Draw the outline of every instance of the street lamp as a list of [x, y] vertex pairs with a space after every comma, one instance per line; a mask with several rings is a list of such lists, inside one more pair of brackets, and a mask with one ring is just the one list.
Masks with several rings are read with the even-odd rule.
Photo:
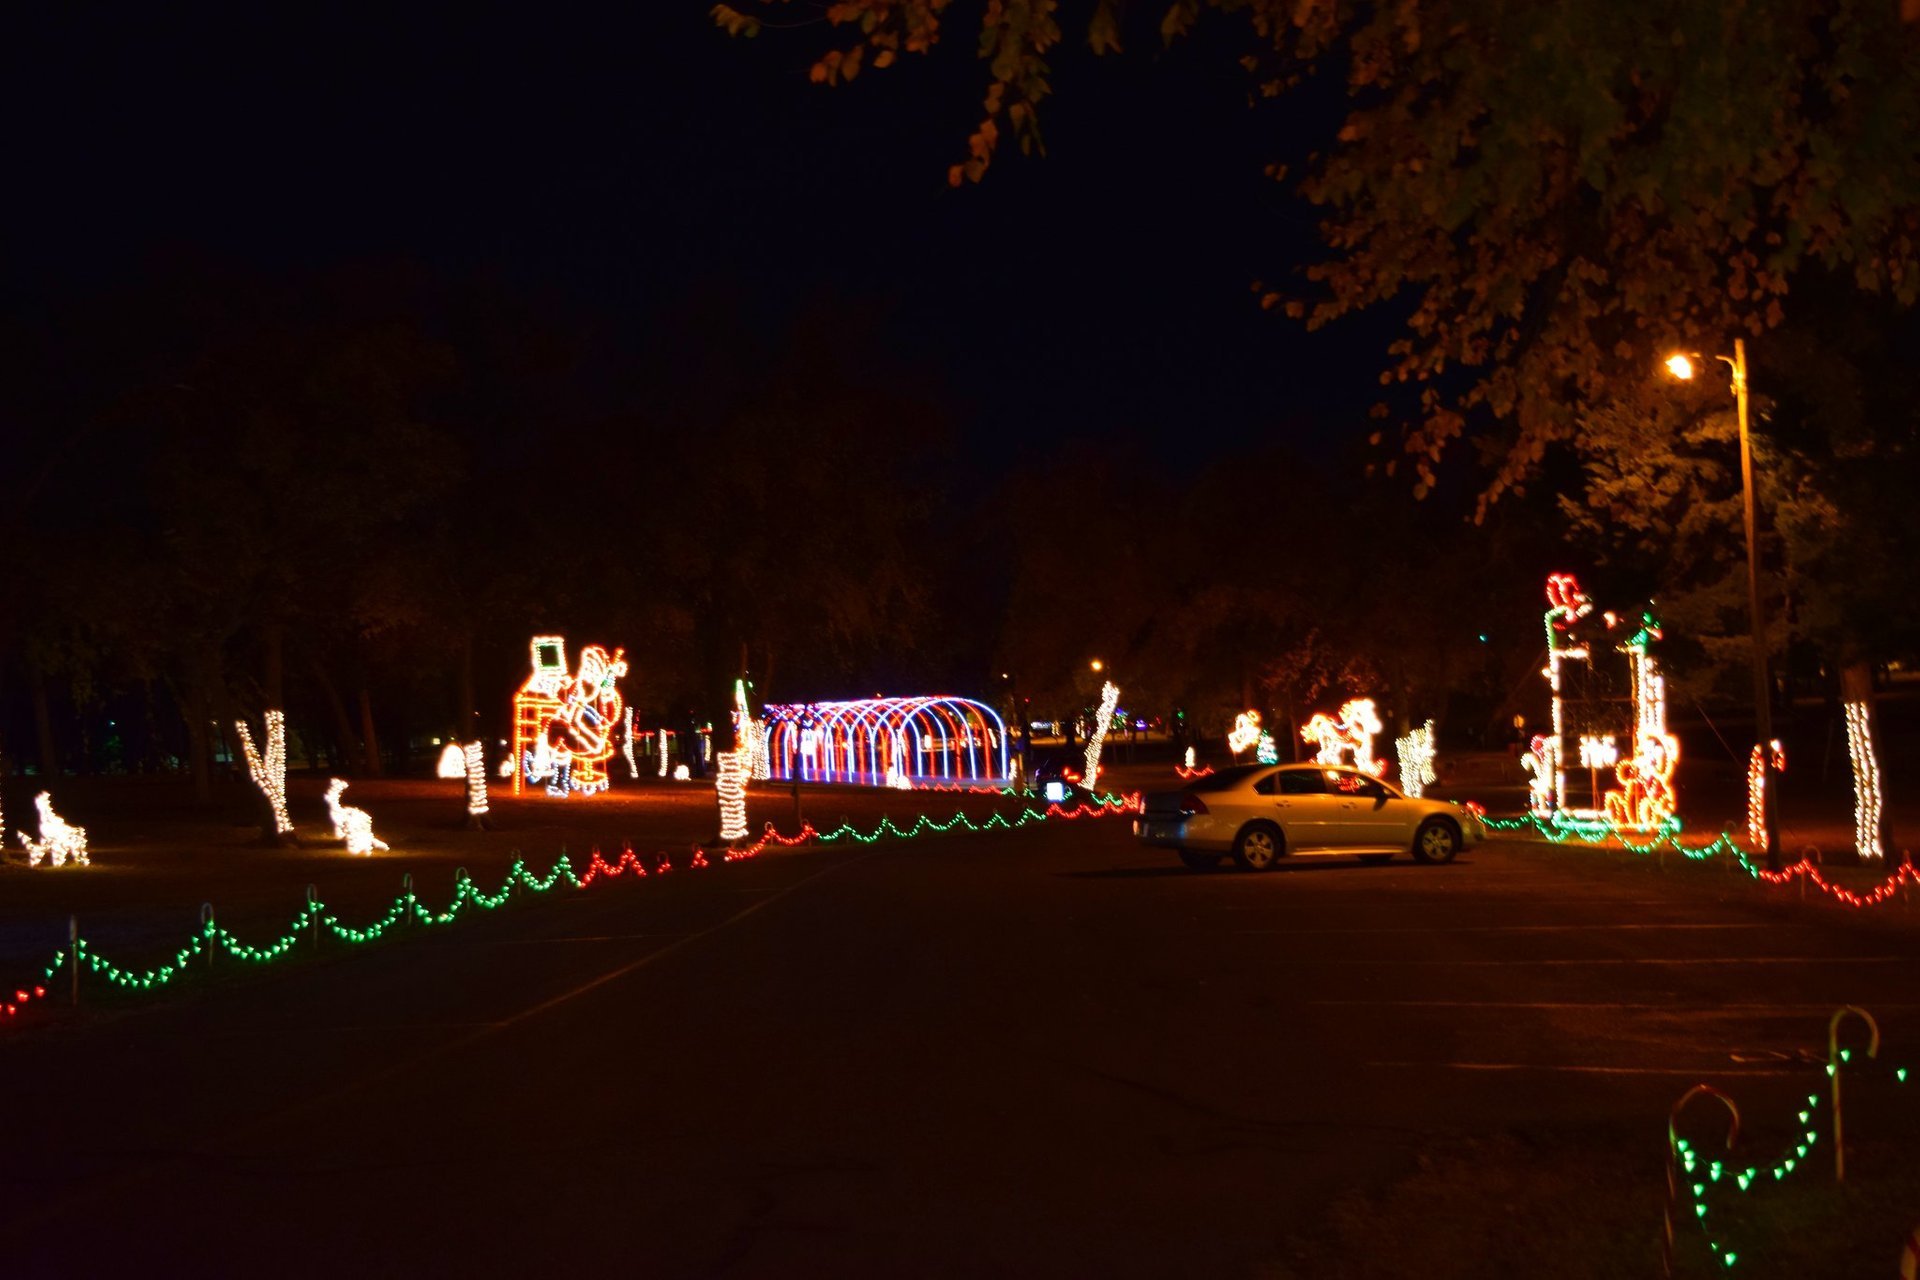
[[1101, 660], [1096, 658], [1091, 661], [1090, 668], [1093, 672], [1098, 673], [1104, 671], [1104, 664]]
[[[1737, 407], [1743, 498], [1743, 515], [1747, 557], [1747, 575], [1752, 643], [1752, 674], [1755, 704], [1756, 735], [1762, 767], [1765, 854], [1769, 870], [1780, 871], [1776, 772], [1769, 744], [1772, 738], [1770, 685], [1768, 677], [1764, 614], [1759, 582], [1755, 503], [1750, 435], [1748, 372], [1743, 338], [1734, 338], [1734, 355], [1715, 357], [1728, 365], [1732, 379], [1731, 388]], [[1670, 374], [1680, 380], [1691, 380], [1695, 373], [1694, 361], [1686, 354], [1675, 353], [1664, 362]]]

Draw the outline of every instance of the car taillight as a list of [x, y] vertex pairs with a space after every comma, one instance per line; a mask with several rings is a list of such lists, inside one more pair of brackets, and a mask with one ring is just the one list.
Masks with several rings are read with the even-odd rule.
[[1195, 793], [1190, 791], [1182, 795], [1180, 804], [1183, 811], [1190, 814], [1205, 814], [1209, 812], [1205, 802]]

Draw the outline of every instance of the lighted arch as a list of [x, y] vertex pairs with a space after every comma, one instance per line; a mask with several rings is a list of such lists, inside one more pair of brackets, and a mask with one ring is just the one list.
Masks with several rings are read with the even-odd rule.
[[973, 783], [1003, 785], [1010, 781], [1009, 744], [1002, 719], [988, 706], [967, 698], [939, 695], [765, 706], [771, 778], [884, 785], [895, 768], [911, 782], [947, 784]]

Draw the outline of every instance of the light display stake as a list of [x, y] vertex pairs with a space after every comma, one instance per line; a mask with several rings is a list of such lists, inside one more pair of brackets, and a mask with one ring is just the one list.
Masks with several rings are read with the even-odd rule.
[[1844, 706], [1850, 759], [1852, 763], [1855, 803], [1856, 850], [1862, 859], [1877, 860], [1884, 857], [1881, 829], [1883, 804], [1880, 783], [1880, 773], [1871, 730], [1869, 707], [1865, 701], [1849, 701]]
[[1401, 790], [1411, 798], [1421, 798], [1424, 793], [1424, 787], [1438, 780], [1434, 763], [1436, 756], [1433, 719], [1429, 719], [1423, 725], [1396, 739], [1396, 750], [1398, 758]]
[[610, 784], [604, 766], [616, 751], [615, 732], [622, 721], [624, 708], [617, 683], [628, 671], [621, 648], [610, 654], [598, 644], [583, 649], [577, 674], [568, 674], [563, 636], [534, 636], [530, 645], [532, 673], [514, 697], [513, 758], [515, 795], [525, 783], [545, 782], [550, 796], [591, 795], [606, 790]]
[[[1248, 749], [1256, 745], [1262, 733], [1260, 726], [1260, 717], [1258, 711], [1248, 710], [1237, 715], [1233, 727], [1229, 732], [1227, 739], [1230, 751], [1236, 757]], [[1193, 767], [1190, 759], [1188, 767]]]
[[1301, 730], [1302, 739], [1318, 744], [1316, 763], [1332, 766], [1347, 763], [1349, 756], [1353, 767], [1363, 772], [1377, 777], [1385, 774], [1386, 762], [1372, 756], [1373, 739], [1383, 728], [1372, 699], [1352, 699], [1343, 704], [1337, 720], [1317, 712]]
[[[1749, 842], [1754, 849], [1763, 849], [1765, 844], [1765, 776], [1767, 762], [1763, 759], [1761, 746], [1756, 743], [1751, 750], [1748, 771], [1748, 793], [1747, 814]], [[1771, 766], [1774, 773], [1783, 773], [1786, 768], [1786, 756], [1781, 740], [1775, 739], [1770, 741]]]
[[30, 867], [37, 867], [45, 860], [55, 869], [71, 862], [77, 866], [89, 865], [85, 828], [72, 825], [54, 812], [49, 792], [41, 791], [35, 798], [39, 829], [39, 839], [32, 839], [23, 831], [17, 833], [18, 840], [27, 853]]
[[484, 744], [477, 740], [463, 745], [463, 760], [466, 782], [468, 825], [470, 829], [485, 829], [487, 825], [486, 816], [490, 811], [484, 756]]
[[1083, 785], [1090, 790], [1096, 786], [1098, 776], [1099, 762], [1105, 738], [1112, 721], [1120, 690], [1113, 682], [1107, 681], [1103, 684], [1101, 700], [1097, 710], [1093, 730], [1089, 736], [1085, 751]]
[[373, 835], [370, 815], [363, 810], [342, 804], [340, 799], [349, 784], [345, 780], [335, 778], [330, 780], [325, 797], [333, 824], [335, 838], [343, 840], [350, 855], [369, 856], [375, 849], [386, 850], [390, 847]]
[[991, 706], [951, 694], [796, 704], [769, 704], [762, 708], [768, 734], [769, 775], [775, 779], [886, 785], [895, 768], [918, 786], [928, 782], [946, 783], [973, 782], [1003, 785], [1012, 778], [1009, 745], [1003, 722]]
[[286, 752], [284, 712], [277, 710], [267, 710], [264, 715], [267, 745], [264, 757], [257, 751], [245, 720], [236, 721], [236, 728], [249, 774], [270, 805], [277, 838], [290, 835], [295, 828], [288, 814], [285, 788]]
[[746, 785], [750, 770], [749, 759], [750, 751], [743, 746], [717, 753], [716, 791], [720, 810], [720, 839], [731, 842], [743, 840], [747, 835], [746, 812]]
[[466, 772], [466, 760], [462, 745], [455, 741], [449, 740], [438, 758], [436, 766], [436, 777], [448, 780], [463, 778]]

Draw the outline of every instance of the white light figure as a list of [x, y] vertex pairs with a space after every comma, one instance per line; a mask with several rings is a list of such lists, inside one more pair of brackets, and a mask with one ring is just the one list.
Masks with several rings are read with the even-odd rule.
[[1227, 738], [1230, 751], [1236, 756], [1255, 745], [1261, 736], [1260, 717], [1257, 711], [1250, 710], [1237, 715], [1234, 725]]
[[1855, 793], [1856, 848], [1861, 859], [1878, 860], [1884, 857], [1881, 834], [1882, 802], [1879, 768], [1872, 735], [1868, 704], [1863, 701], [1851, 701], [1844, 706]]
[[720, 839], [731, 842], [743, 839], [747, 836], [746, 785], [749, 774], [748, 750], [743, 747], [717, 753], [716, 791], [720, 810]]
[[896, 753], [889, 758], [884, 784], [890, 788], [900, 790], [912, 790], [912, 784], [904, 770], [901, 754]]
[[436, 776], [441, 779], [457, 779], [465, 776], [467, 766], [465, 753], [460, 743], [449, 740], [438, 759], [436, 767]]
[[346, 781], [337, 778], [331, 779], [325, 797], [332, 820], [335, 838], [343, 840], [350, 855], [369, 856], [375, 849], [388, 850], [389, 846], [374, 836], [370, 815], [363, 810], [342, 804], [340, 798], [348, 786]]
[[752, 722], [752, 732], [754, 747], [753, 753], [752, 776], [754, 780], [761, 781], [771, 780], [771, 742], [770, 729], [766, 720], [763, 718]]
[[675, 781], [687, 781], [691, 779], [691, 775], [689, 766], [683, 763], [675, 766], [672, 771], [672, 776]]
[[[1761, 746], [1756, 743], [1750, 753], [1748, 776], [1748, 834], [1751, 848], [1762, 849], [1765, 843], [1766, 796], [1764, 783], [1767, 761], [1763, 756]], [[1779, 739], [1772, 739], [1769, 745], [1772, 771], [1777, 774], [1785, 772], [1787, 763], [1783, 745]]]
[[1581, 767], [1591, 770], [1615, 767], [1619, 761], [1619, 751], [1615, 738], [1611, 735], [1583, 735], [1579, 743]]
[[639, 769], [636, 761], [634, 736], [635, 728], [634, 719], [635, 715], [633, 707], [629, 706], [625, 709], [624, 726], [625, 731], [622, 743], [622, 750], [629, 767], [631, 777], [635, 779], [639, 778]]
[[1536, 735], [1531, 739], [1530, 748], [1521, 758], [1522, 765], [1531, 775], [1529, 783], [1529, 809], [1535, 816], [1544, 818], [1555, 811], [1557, 781], [1559, 774], [1555, 757], [1557, 738], [1544, 735]]
[[471, 825], [484, 817], [489, 811], [489, 805], [483, 743], [477, 740], [464, 745], [462, 753], [467, 795], [467, 809]]
[[516, 765], [510, 756], [502, 759], [496, 771], [499, 778], [510, 779], [515, 775]]
[[1090, 791], [1094, 789], [1098, 776], [1100, 757], [1106, 734], [1111, 724], [1120, 691], [1117, 685], [1108, 680], [1103, 685], [1101, 700], [1096, 715], [1093, 730], [1088, 739], [1085, 752], [1084, 786]]
[[34, 798], [39, 820], [39, 840], [30, 839], [24, 831], [17, 833], [17, 837], [29, 856], [29, 866], [36, 867], [44, 860], [57, 869], [70, 861], [77, 866], [88, 866], [88, 859], [85, 829], [68, 823], [53, 811], [49, 792], [43, 791]]
[[1385, 773], [1386, 761], [1372, 757], [1373, 738], [1383, 727], [1371, 699], [1352, 699], [1341, 706], [1338, 720], [1317, 712], [1301, 731], [1303, 739], [1318, 744], [1316, 762], [1325, 765], [1341, 765], [1350, 757], [1353, 766], [1363, 772], [1377, 777]]
[[286, 751], [284, 713], [278, 710], [267, 710], [264, 715], [267, 745], [264, 757], [257, 751], [245, 720], [236, 721], [236, 727], [250, 777], [270, 803], [277, 837], [293, 833], [294, 827], [288, 814], [285, 789]]
[[669, 743], [668, 730], [662, 726], [657, 733], [658, 759], [658, 776], [663, 778], [669, 775]]
[[1197, 757], [1196, 748], [1192, 746], [1188, 746], [1185, 750], [1184, 759], [1184, 768], [1190, 772], [1196, 768], [1196, 761]]
[[1410, 797], [1419, 798], [1423, 796], [1425, 786], [1438, 780], [1434, 763], [1436, 755], [1433, 720], [1429, 719], [1423, 725], [1396, 739], [1401, 790]]

